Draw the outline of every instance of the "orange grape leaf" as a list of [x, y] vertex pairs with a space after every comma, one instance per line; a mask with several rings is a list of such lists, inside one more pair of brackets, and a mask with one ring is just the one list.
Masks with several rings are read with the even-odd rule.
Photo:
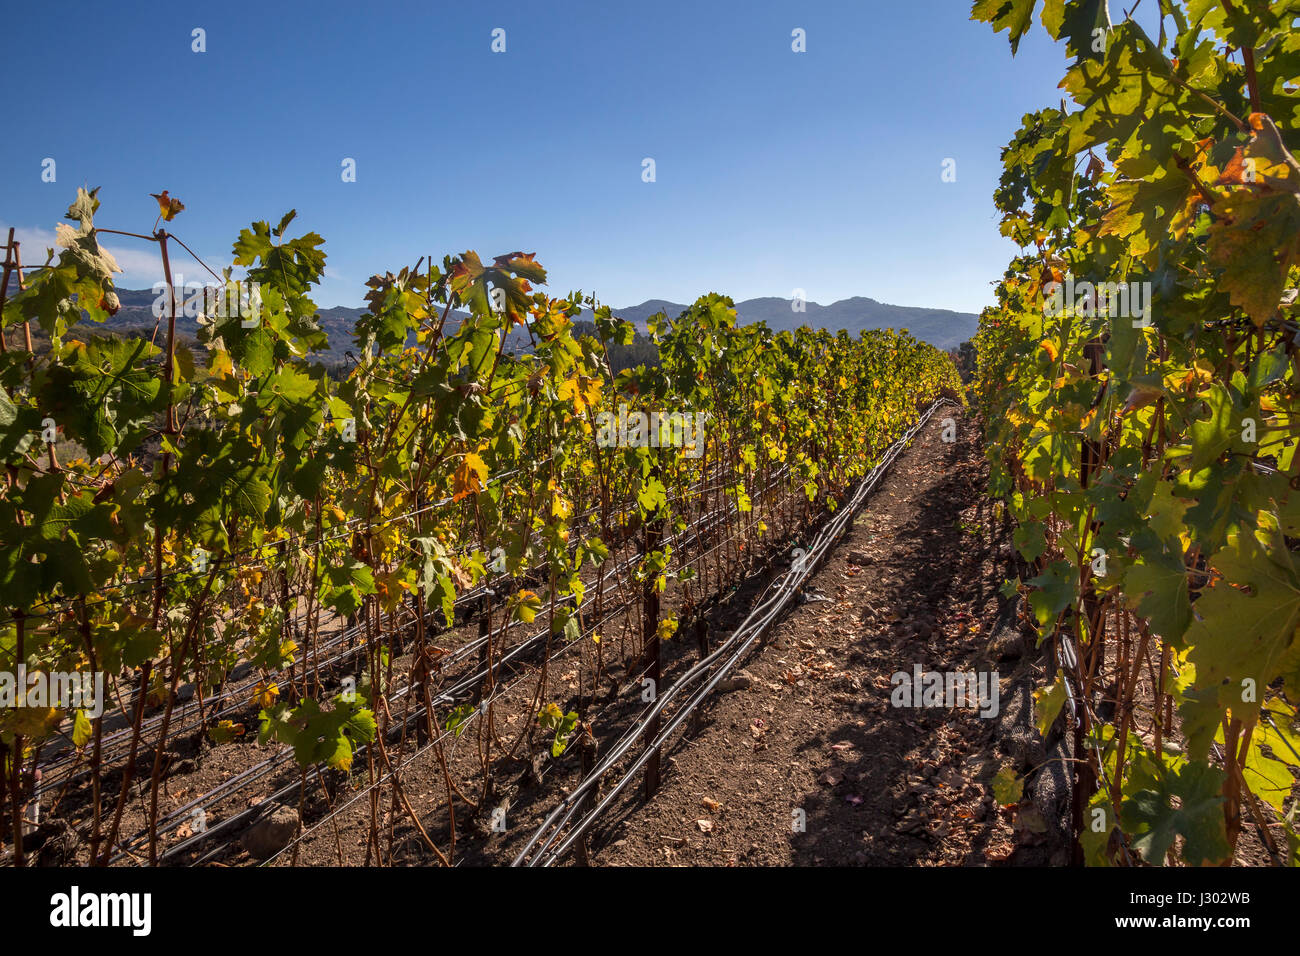
[[1220, 269], [1219, 288], [1228, 292], [1231, 303], [1243, 309], [1257, 326], [1261, 326], [1278, 311], [1291, 267], [1300, 262], [1300, 194], [1280, 192], [1236, 192], [1214, 205], [1216, 220], [1210, 227], [1208, 250], [1210, 263]]
[[536, 262], [536, 253], [529, 253], [515, 252], [509, 254], [496, 257], [494, 263], [497, 268], [512, 272], [519, 276], [523, 281], [525, 291], [529, 290], [528, 282], [546, 283], [546, 273], [542, 266]]
[[168, 190], [163, 190], [162, 194], [150, 194], [152, 198], [156, 199], [158, 203], [161, 217], [166, 221], [172, 221], [179, 212], [185, 209], [184, 204], [177, 198], [170, 196]]
[[488, 467], [477, 454], [467, 453], [458, 465], [454, 475], [453, 486], [453, 500], [457, 501], [483, 490], [488, 474]]

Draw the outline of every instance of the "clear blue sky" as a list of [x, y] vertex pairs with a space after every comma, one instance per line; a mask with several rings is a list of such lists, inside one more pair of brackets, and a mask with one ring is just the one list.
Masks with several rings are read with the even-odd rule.
[[[325, 236], [330, 275], [315, 298], [322, 305], [360, 305], [367, 276], [414, 262], [421, 254], [534, 252], [550, 272], [550, 292], [593, 291], [616, 307], [657, 297], [684, 302], [711, 290], [743, 299], [803, 290], [818, 303], [861, 294], [891, 303], [979, 311], [1014, 249], [999, 236], [991, 198], [1000, 170], [998, 154], [1028, 110], [1059, 103], [1066, 54], [1037, 25], [1013, 59], [1005, 36], [969, 19], [969, 0], [654, 2], [560, 0], [502, 3], [76, 3], [21, 3], [4, 14], [5, 79], [11, 108], [0, 146], [0, 223], [20, 229], [31, 262], [81, 184], [101, 187], [99, 225], [147, 232], [157, 213], [149, 194], [166, 188], [188, 206], [170, 229], [215, 264], [226, 264], [240, 227], [298, 209], [296, 228]], [[145, 288], [160, 276], [150, 247], [121, 239], [110, 244], [127, 270], [120, 285]], [[206, 29], [207, 53], [191, 52], [194, 27]], [[57, 162], [57, 183], [40, 181], [45, 157]], [[341, 181], [343, 158], [356, 159], [357, 182]], [[956, 159], [957, 182], [941, 182], [941, 162]], [[791, 52], [794, 28], [806, 30], [807, 53]], [[491, 31], [506, 30], [506, 53], [491, 52]], [[641, 181], [645, 156], [655, 159], [657, 182]]]

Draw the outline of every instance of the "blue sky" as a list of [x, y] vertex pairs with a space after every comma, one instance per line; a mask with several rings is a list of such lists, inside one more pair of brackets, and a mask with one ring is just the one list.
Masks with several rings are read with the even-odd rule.
[[[999, 236], [991, 198], [1000, 170], [998, 155], [1026, 111], [1059, 103], [1066, 54], [1037, 25], [1013, 59], [1005, 35], [969, 20], [969, 0], [675, 2], [548, 0], [509, 3], [107, 4], [75, 1], [58, 8], [24, 3], [5, 13], [10, 134], [0, 139], [0, 224], [18, 227], [30, 263], [80, 185], [101, 186], [100, 226], [148, 232], [158, 210], [148, 194], [167, 189], [188, 207], [169, 228], [215, 266], [229, 263], [231, 241], [247, 223], [298, 209], [296, 228], [325, 236], [330, 276], [315, 297], [320, 305], [360, 305], [366, 278], [429, 254], [534, 252], [549, 271], [552, 294], [582, 289], [617, 307], [656, 297], [685, 302], [712, 290], [738, 299], [803, 291], [821, 304], [859, 294], [891, 303], [979, 311], [1015, 249]], [[109, 244], [126, 270], [120, 285], [145, 288], [161, 276], [151, 246], [120, 239]], [[40, 181], [44, 158], [56, 159], [57, 182]], [[806, 30], [807, 53], [791, 51], [793, 29]], [[941, 163], [955, 158], [957, 182], [941, 182]], [[190, 50], [195, 27], [206, 30], [206, 53]], [[341, 181], [343, 158], [356, 160], [356, 182]], [[505, 29], [506, 52], [492, 53], [492, 30]], [[656, 182], [641, 181], [645, 157], [655, 159]], [[203, 278], [198, 266], [180, 264], [185, 277]]]

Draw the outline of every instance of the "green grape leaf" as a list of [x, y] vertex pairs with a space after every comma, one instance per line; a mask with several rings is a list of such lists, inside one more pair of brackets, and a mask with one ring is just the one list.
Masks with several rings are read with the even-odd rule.
[[994, 798], [999, 805], [1006, 806], [1017, 804], [1023, 799], [1024, 781], [1010, 766], [1003, 766], [992, 779], [991, 786]]
[[1046, 737], [1054, 724], [1067, 698], [1067, 690], [1063, 673], [1058, 671], [1054, 682], [1049, 687], [1036, 689], [1033, 694], [1035, 713], [1035, 724], [1041, 736]]
[[1182, 560], [1162, 551], [1155, 555], [1148, 554], [1126, 569], [1124, 576], [1124, 591], [1127, 601], [1147, 619], [1153, 632], [1178, 647], [1193, 619], [1193, 612], [1189, 596], [1187, 572]]
[[975, 0], [970, 19], [990, 22], [995, 32], [1008, 31], [1010, 44], [1013, 54], [1017, 52], [1020, 41], [1030, 28], [1037, 0]]
[[1176, 770], [1162, 764], [1153, 769], [1145, 764], [1134, 770], [1121, 805], [1121, 823], [1133, 836], [1132, 845], [1149, 864], [1163, 865], [1168, 851], [1178, 836], [1184, 838], [1183, 857], [1190, 865], [1216, 864], [1226, 859], [1231, 851], [1225, 832], [1222, 789], [1225, 774], [1218, 769], [1203, 763], [1189, 763]]
[[1257, 719], [1263, 690], [1280, 675], [1288, 657], [1295, 653], [1296, 632], [1300, 622], [1300, 583], [1291, 554], [1279, 533], [1239, 533], [1229, 536], [1227, 547], [1212, 555], [1208, 564], [1222, 577], [1206, 589], [1196, 604], [1198, 618], [1188, 630], [1189, 660], [1197, 670], [1193, 690], [1183, 706], [1191, 756], [1204, 760], [1214, 729], [1227, 709], [1237, 718], [1251, 723]]
[[1073, 601], [1078, 576], [1076, 570], [1066, 561], [1058, 559], [1048, 566], [1045, 572], [1025, 582], [1035, 589], [1029, 593], [1029, 602], [1040, 625], [1044, 625], [1053, 620]]

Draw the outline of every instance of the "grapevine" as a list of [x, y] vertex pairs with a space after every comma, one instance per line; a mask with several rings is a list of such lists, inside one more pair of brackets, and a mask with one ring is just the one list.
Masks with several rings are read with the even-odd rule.
[[[545, 271], [533, 255], [516, 252], [485, 261], [471, 251], [371, 278], [344, 375], [319, 360], [328, 342], [310, 294], [325, 273], [324, 239], [291, 232], [295, 213], [242, 230], [201, 319], [196, 349], [179, 346], [172, 258], [189, 250], [169, 229], [186, 208], [164, 190], [152, 233], [109, 230], [96, 225], [97, 191], [81, 189], [59, 229], [59, 254], [24, 267], [10, 238], [0, 288], [0, 445], [7, 475], [0, 489], [0, 670], [107, 675], [112, 700], [100, 715], [83, 708], [25, 707], [0, 712], [2, 837], [22, 859], [23, 807], [46, 791], [77, 805], [89, 863], [168, 862], [203, 833], [176, 835], [177, 824], [208, 804], [197, 798], [170, 810], [161, 800], [174, 743], [187, 739], [200, 749], [267, 747], [208, 803], [293, 763], [298, 772], [275, 792], [304, 806], [309, 780], [333, 799], [339, 781], [369, 803], [368, 860], [392, 859], [381, 798], [412, 821], [435, 858], [454, 861], [457, 813], [487, 814], [496, 784], [495, 768], [522, 753], [558, 759], [589, 730], [597, 684], [654, 664], [681, 624], [759, 563], [777, 535], [810, 523], [870, 469], [887, 446], [917, 420], [919, 402], [960, 383], [948, 357], [902, 332], [782, 332], [738, 324], [731, 299], [706, 294], [681, 315], [648, 323], [661, 361], [614, 372], [609, 346], [632, 341], [634, 328], [588, 294], [544, 294]], [[105, 334], [95, 326], [116, 310], [115, 263], [100, 238], [116, 232], [157, 248], [167, 300], [153, 339]], [[411, 809], [403, 780], [411, 756], [431, 750], [440, 758], [451, 816], [446, 832], [428, 833]], [[582, 662], [584, 690], [572, 706], [547, 698], [549, 665], [571, 651]], [[445, 747], [472, 735], [477, 752], [477, 793], [450, 775]], [[508, 730], [496, 717], [496, 702], [520, 687], [530, 696], [531, 725]], [[668, 421], [687, 412], [701, 417], [693, 442], [673, 441]], [[639, 420], [642, 439], [607, 441], [610, 421]], [[455, 646], [450, 635], [477, 623], [478, 637]], [[596, 335], [577, 335], [575, 323], [589, 311]], [[526, 332], [529, 349], [508, 348], [509, 332]], [[33, 326], [48, 338], [49, 348], [32, 346]], [[237, 305], [256, 287], [251, 311]]]
[[[1043, 734], [1068, 710], [1076, 761], [1074, 818], [1079, 860], [1091, 864], [1223, 864], [1232, 861], [1245, 827], [1253, 824], [1273, 862], [1296, 864], [1300, 850], [1293, 787], [1300, 764], [1296, 701], [1300, 699], [1300, 576], [1297, 572], [1298, 428], [1296, 287], [1300, 284], [1300, 37], [1294, 0], [1160, 3], [1154, 38], [1131, 15], [1112, 23], [1105, 3], [1049, 0], [1041, 8], [1042, 24], [1074, 57], [1061, 85], [1073, 102], [1029, 114], [1003, 154], [1004, 172], [995, 199], [1003, 233], [1020, 246], [980, 323], [976, 393], [987, 424], [992, 489], [1016, 520], [1015, 543], [1028, 569], [1010, 586], [1024, 594], [1038, 636], [1053, 648], [1056, 667], [1035, 698]], [[1013, 51], [1040, 7], [1035, 0], [978, 0], [972, 16], [1009, 31]]]

